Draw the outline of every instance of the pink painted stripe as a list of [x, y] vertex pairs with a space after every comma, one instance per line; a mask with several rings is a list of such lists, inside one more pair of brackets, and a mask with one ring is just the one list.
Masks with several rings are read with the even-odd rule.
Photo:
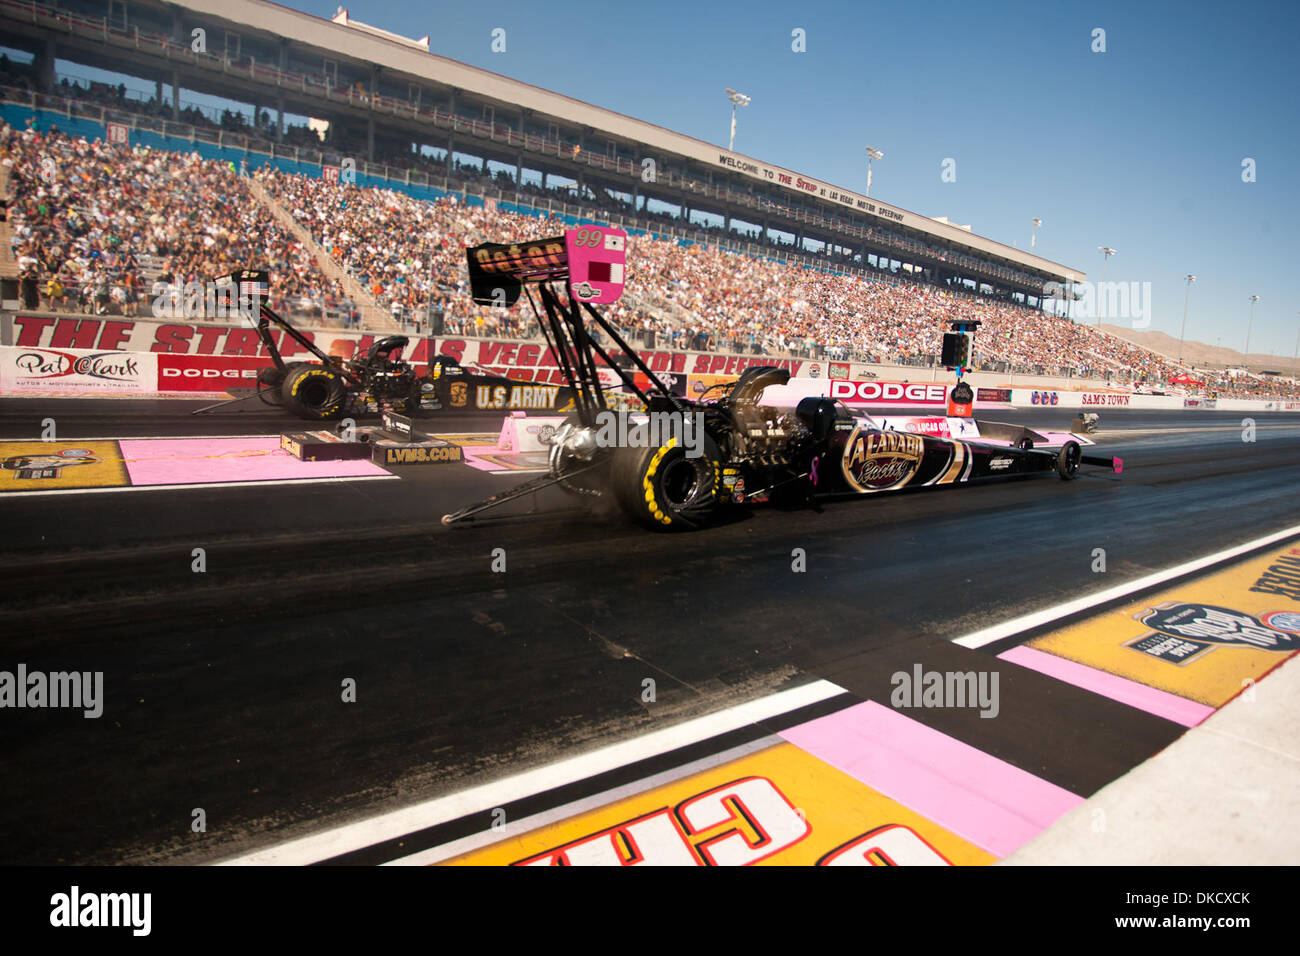
[[999, 658], [1188, 727], [1196, 726], [1213, 713], [1215, 708], [1064, 658], [1026, 646], [1018, 646], [999, 654]]
[[1083, 802], [1083, 798], [875, 702], [869, 701], [781, 732], [784, 739], [998, 857], [1007, 855], [1033, 838], [1072, 808]]
[[133, 486], [315, 478], [383, 476], [389, 473], [367, 460], [304, 462], [279, 449], [279, 437], [252, 436], [244, 438], [120, 439], [119, 444]]

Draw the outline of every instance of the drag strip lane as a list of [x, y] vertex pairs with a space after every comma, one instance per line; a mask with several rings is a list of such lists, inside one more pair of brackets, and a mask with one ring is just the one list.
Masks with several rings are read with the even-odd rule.
[[[198, 491], [182, 496], [114, 496], [112, 509], [84, 499], [29, 499], [0, 546], [0, 572], [7, 584], [0, 612], [13, 662], [104, 670], [107, 708], [99, 722], [36, 712], [4, 715], [0, 738], [11, 771], [0, 782], [8, 861], [213, 860], [315, 831], [329, 824], [449, 794], [816, 679], [862, 688], [869, 659], [928, 660], [951, 637], [1300, 522], [1297, 496], [1279, 493], [1294, 473], [1300, 442], [1263, 437], [1253, 446], [1225, 442], [1217, 455], [1131, 443], [1124, 477], [1040, 478], [827, 504], [818, 512], [761, 510], [697, 534], [665, 536], [578, 514], [535, 516], [482, 527], [442, 529], [436, 517], [483, 486], [453, 470], [371, 485]], [[1159, 746], [1160, 724], [1107, 703], [1114, 739], [1134, 747], [1049, 766], [1011, 730], [984, 746], [1079, 793], [1133, 755]], [[208, 808], [209, 833], [191, 834], [188, 810]], [[357, 679], [359, 701], [349, 709], [338, 696], [343, 678]], [[1108, 549], [1104, 582], [1088, 568], [1094, 547]], [[209, 548], [206, 575], [188, 570], [194, 546]], [[1046, 696], [1014, 725], [1030, 727], [1048, 705]], [[506, 573], [490, 571], [494, 548], [506, 551]], [[795, 547], [806, 551], [807, 572], [790, 570]], [[657, 679], [657, 701], [641, 700], [647, 677]]]

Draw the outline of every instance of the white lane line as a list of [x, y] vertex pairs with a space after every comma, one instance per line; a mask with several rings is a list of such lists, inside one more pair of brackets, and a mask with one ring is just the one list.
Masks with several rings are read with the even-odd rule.
[[157, 485], [95, 487], [0, 493], [0, 500], [38, 496], [131, 492], [141, 492], [262, 486], [309, 485], [343, 482], [398, 479], [395, 474], [378, 475], [292, 479], [272, 479], [226, 482], [184, 483]]
[[843, 687], [821, 680], [768, 695], [727, 709], [483, 785], [226, 860], [221, 865], [304, 865], [346, 853], [475, 813], [484, 813], [521, 799], [675, 750], [844, 693]]
[[384, 866], [423, 866], [432, 865], [533, 831], [578, 815], [598, 809], [764, 750], [784, 742], [783, 738], [772, 734], [748, 743], [574, 802], [521, 819], [509, 821], [499, 830], [491, 829], [389, 862]]
[[1147, 588], [1226, 561], [1257, 548], [1300, 535], [1300, 525], [1295, 525], [1272, 534], [1165, 569], [1102, 591], [1005, 621], [954, 639], [953, 643], [969, 648], [978, 648], [1002, 639]]

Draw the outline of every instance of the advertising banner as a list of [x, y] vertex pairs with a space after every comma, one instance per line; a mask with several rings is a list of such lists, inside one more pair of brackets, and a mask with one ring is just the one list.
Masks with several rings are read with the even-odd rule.
[[6, 391], [61, 392], [96, 394], [153, 393], [157, 387], [156, 355], [129, 352], [25, 347], [0, 347], [0, 387]]

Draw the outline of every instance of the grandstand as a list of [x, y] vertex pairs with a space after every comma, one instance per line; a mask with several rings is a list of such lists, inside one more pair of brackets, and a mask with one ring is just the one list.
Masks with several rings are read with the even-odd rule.
[[[538, 334], [529, 314], [476, 308], [465, 294], [462, 248], [490, 236], [538, 237], [583, 219], [610, 222], [633, 234], [627, 295], [611, 317], [639, 341], [700, 350], [929, 365], [951, 319], [982, 319], [981, 360], [987, 370], [1129, 382], [1168, 380], [1177, 366], [1140, 347], [1041, 311], [1044, 284], [1083, 281], [1085, 274], [969, 232], [633, 119], [427, 53], [411, 43], [255, 0], [233, 0], [216, 16], [197, 4], [126, 0], [105, 20], [102, 5], [72, 1], [50, 6], [0, 0], [7, 43], [30, 54], [30, 62], [0, 61], [3, 161], [9, 169], [9, 235], [24, 308], [145, 316], [161, 292], [255, 261], [273, 271], [273, 305], [311, 325], [524, 339]], [[80, 86], [54, 76], [55, 58], [154, 81], [150, 100], [102, 85]], [[233, 111], [215, 119], [180, 100], [185, 89], [250, 104], [253, 120]], [[311, 116], [328, 124], [324, 141], [312, 127], [287, 123], [289, 115]], [[204, 49], [195, 50], [194, 30], [203, 30]]]

